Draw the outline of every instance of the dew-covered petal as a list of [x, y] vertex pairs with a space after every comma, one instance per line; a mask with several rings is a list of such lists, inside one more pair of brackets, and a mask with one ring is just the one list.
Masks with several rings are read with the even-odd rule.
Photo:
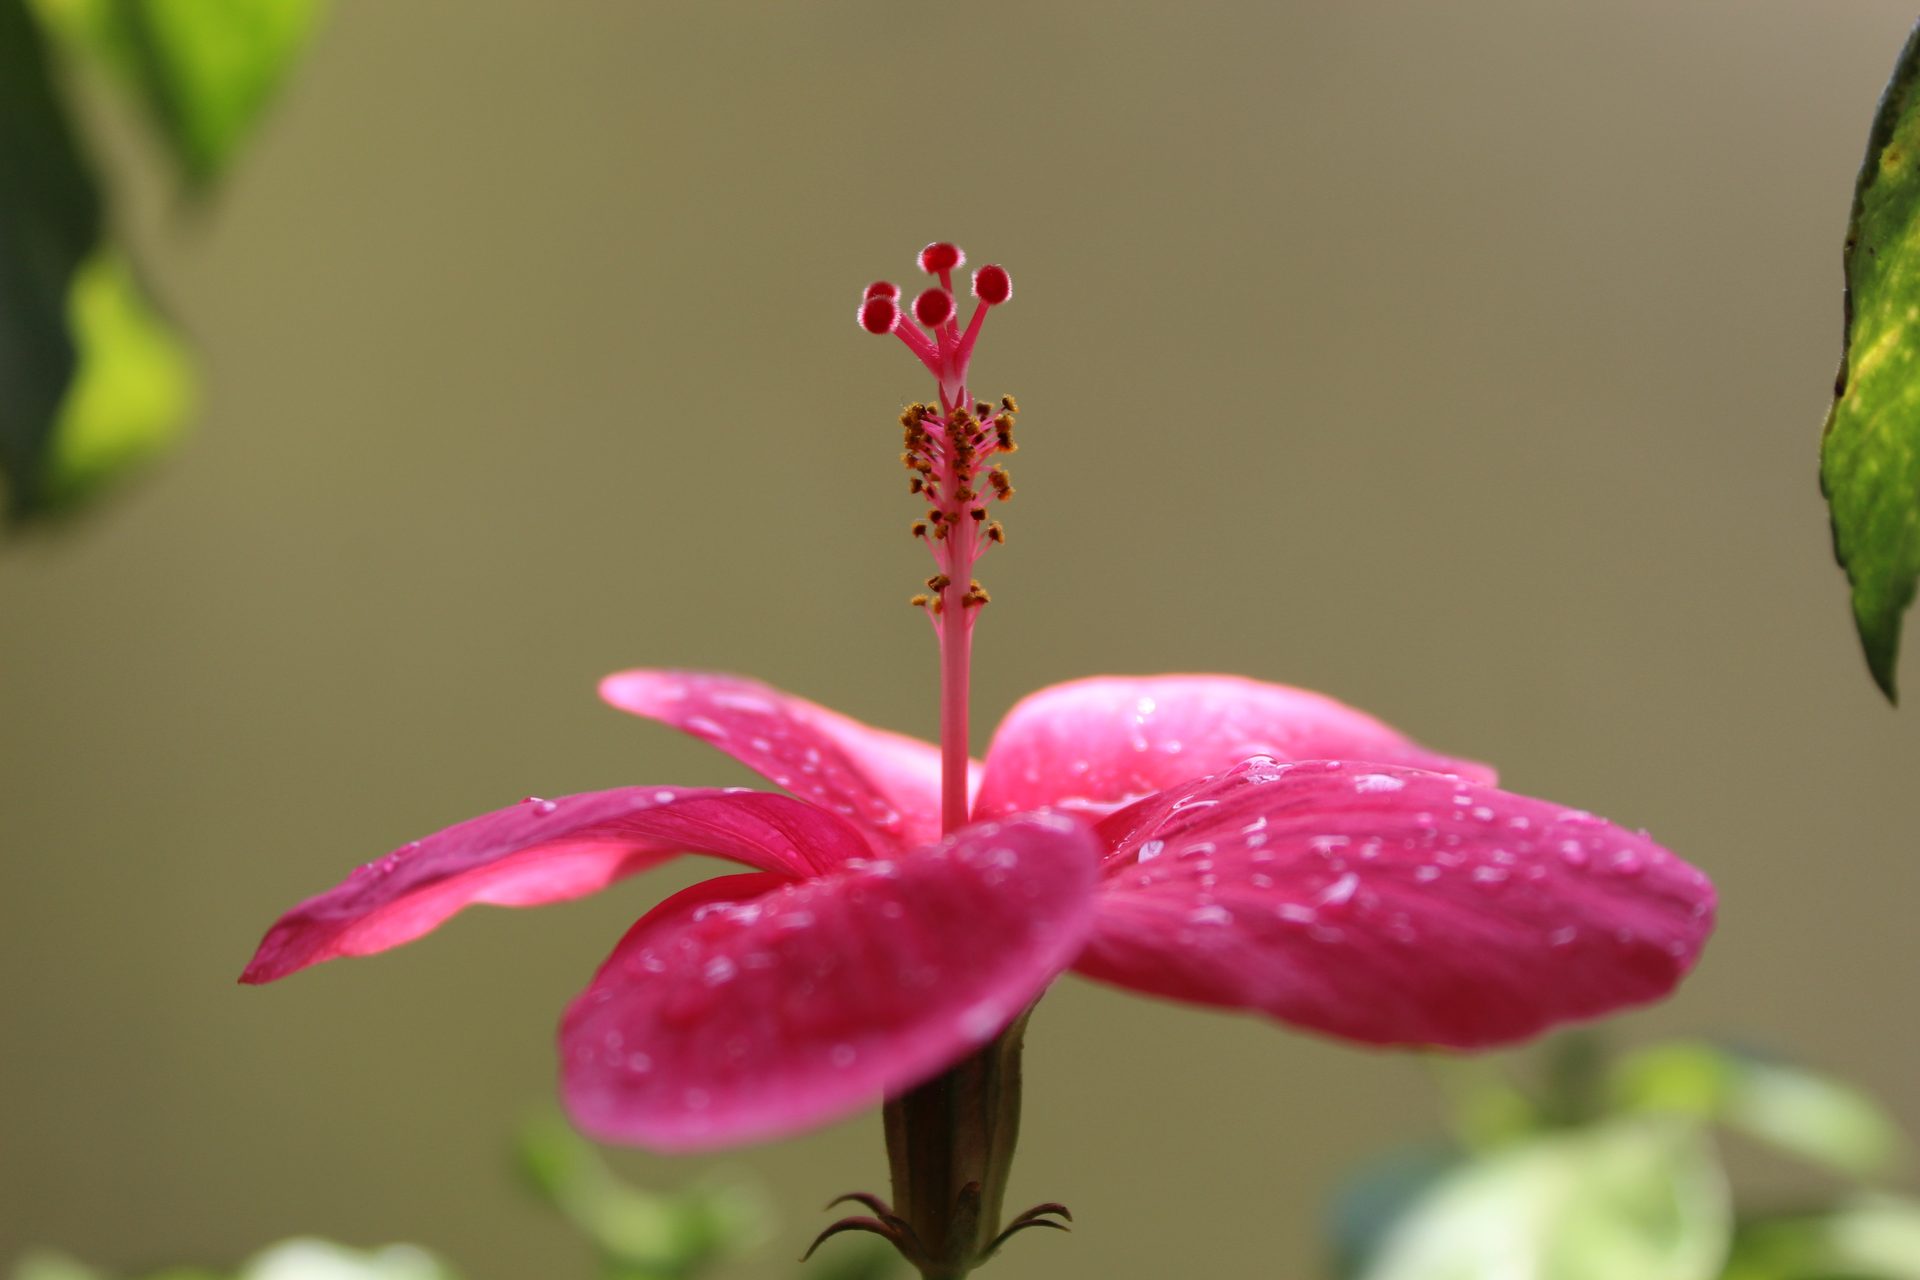
[[616, 708], [672, 726], [708, 742], [786, 790], [845, 817], [871, 832], [876, 850], [897, 851], [933, 842], [940, 836], [940, 756], [937, 748], [923, 741], [870, 726], [753, 680], [721, 673], [639, 669], [612, 674], [600, 684], [601, 698]]
[[1693, 964], [1712, 927], [1715, 898], [1706, 876], [1648, 839], [1582, 812], [1431, 772], [1372, 764], [1256, 760], [1107, 817], [1101, 831], [1112, 841], [1094, 936], [1076, 968], [1087, 975], [1150, 993], [1205, 1004], [1259, 1010], [1291, 1023], [1369, 1044], [1479, 1047], [1523, 1038], [1555, 1024], [1657, 999], [1669, 992]]
[[1321, 694], [1234, 676], [1173, 675], [1153, 677], [1095, 677], [1044, 688], [1016, 704], [992, 739], [974, 813], [981, 818], [1053, 806], [1100, 814], [1197, 777], [1216, 774], [1256, 754], [1283, 760], [1330, 758], [1365, 760], [1452, 773], [1490, 783], [1494, 775], [1487, 766], [1434, 754], [1377, 720]]
[[790, 797], [742, 790], [648, 787], [619, 789], [548, 799], [530, 797], [519, 804], [460, 823], [358, 868], [343, 883], [287, 912], [268, 932], [241, 981], [267, 982], [327, 959], [382, 951], [422, 936], [471, 903], [525, 907], [583, 896], [682, 852], [709, 853], [788, 877], [809, 876], [866, 851], [863, 835], [843, 820]]
[[1040, 816], [969, 828], [944, 843], [896, 860], [855, 860], [828, 877], [783, 885], [765, 877], [728, 877], [662, 907], [635, 926], [569, 1010], [562, 1025], [563, 1094], [577, 1125], [599, 1138], [667, 1150], [717, 1147], [772, 1138], [832, 1121], [930, 1077], [1001, 1030], [1073, 960], [1090, 928], [1100, 846], [1090, 830], [1062, 816]]

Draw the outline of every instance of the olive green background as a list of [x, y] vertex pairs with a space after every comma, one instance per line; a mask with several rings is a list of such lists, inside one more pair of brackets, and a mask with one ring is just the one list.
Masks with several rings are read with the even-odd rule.
[[[209, 366], [209, 411], [187, 450], [84, 524], [0, 557], [0, 1254], [51, 1243], [115, 1264], [234, 1255], [295, 1230], [440, 1247], [482, 1280], [585, 1274], [576, 1242], [514, 1189], [503, 1156], [510, 1120], [552, 1090], [555, 1019], [629, 921], [693, 867], [541, 912], [477, 912], [405, 951], [244, 990], [233, 979], [275, 914], [403, 840], [530, 793], [746, 779], [698, 744], [599, 706], [592, 682], [620, 665], [691, 664], [750, 672], [879, 724], [933, 731], [932, 640], [905, 600], [926, 571], [897, 464], [897, 409], [929, 386], [903, 349], [854, 328], [857, 290], [939, 236], [1012, 269], [1017, 296], [987, 324], [974, 390], [1021, 397], [1023, 450], [976, 652], [979, 736], [1021, 692], [1093, 671], [1231, 670], [1331, 691], [1447, 750], [1499, 762], [1509, 785], [1642, 825], [1717, 878], [1724, 922], [1698, 973], [1667, 1006], [1617, 1023], [1623, 1038], [1703, 1031], [1794, 1052], [1886, 1095], [1920, 1129], [1914, 935], [1920, 721], [1885, 707], [1860, 662], [1815, 480], [1818, 431], [1840, 345], [1840, 237], [1869, 115], [1913, 12], [1889, 2], [1457, 4], [343, 3], [215, 208], [181, 209], [109, 112], [132, 236]], [[1011, 1198], [1071, 1203], [1077, 1234], [1021, 1238], [996, 1276], [1314, 1275], [1322, 1196], [1363, 1158], [1433, 1128], [1434, 1090], [1421, 1064], [1064, 980], [1034, 1020], [1027, 1132]], [[622, 1167], [663, 1186], [721, 1169], [766, 1179], [785, 1218], [765, 1275], [787, 1275], [828, 1194], [885, 1183], [875, 1115], [803, 1139], [710, 1160], [624, 1157]], [[1754, 1183], [1790, 1193], [1791, 1173], [1765, 1165]]]

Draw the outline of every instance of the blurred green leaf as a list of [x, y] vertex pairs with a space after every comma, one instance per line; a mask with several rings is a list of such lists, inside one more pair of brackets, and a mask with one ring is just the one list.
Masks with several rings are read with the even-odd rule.
[[[237, 1272], [193, 1267], [175, 1267], [144, 1275], [140, 1280], [458, 1280], [457, 1273], [427, 1251], [413, 1245], [396, 1244], [364, 1252], [315, 1238], [294, 1238], [269, 1247], [246, 1262]], [[13, 1270], [10, 1280], [109, 1280], [106, 1274], [59, 1254], [41, 1253], [24, 1257]]]
[[105, 251], [92, 257], [73, 279], [68, 321], [79, 348], [79, 366], [58, 414], [41, 483], [42, 502], [49, 511], [70, 509], [96, 494], [111, 481], [164, 451], [176, 439], [194, 408], [195, 382], [187, 350], [147, 304], [122, 258]]
[[102, 219], [98, 192], [77, 148], [70, 123], [54, 88], [43, 41], [21, 0], [0, 0], [0, 485], [4, 483], [7, 513], [15, 522], [38, 514], [45, 502], [45, 474], [56, 423], [80, 357], [67, 325], [73, 280], [98, 243]]
[[540, 1117], [523, 1128], [518, 1153], [521, 1170], [535, 1190], [580, 1230], [600, 1253], [610, 1276], [625, 1280], [661, 1280], [698, 1275], [760, 1243], [766, 1237], [766, 1210], [758, 1196], [737, 1187], [696, 1187], [671, 1194], [648, 1193], [627, 1185], [614, 1175], [597, 1151], [555, 1115]]
[[184, 177], [192, 186], [203, 187], [222, 172], [275, 93], [313, 32], [321, 8], [317, 0], [33, 0], [40, 17], [76, 52], [103, 62], [134, 89], [156, 123]]
[[1891, 1198], [1872, 1198], [1826, 1213], [1760, 1222], [1742, 1229], [1723, 1280], [1907, 1280], [1920, 1280], [1920, 1204]]
[[1920, 26], [1916, 26], [1899, 56], [1871, 126], [1865, 158], [1857, 179], [1843, 256], [1846, 289], [1844, 354], [1822, 443], [1821, 483], [1830, 505], [1835, 554], [1850, 580], [1855, 622], [1872, 675], [1890, 701], [1896, 698], [1896, 668], [1903, 613], [1913, 600], [1920, 569], [1920, 335], [1920, 93]]
[[800, 1271], [805, 1280], [885, 1280], [908, 1273], [906, 1265], [891, 1245], [868, 1238], [857, 1240], [844, 1238], [835, 1241], [836, 1248], [824, 1250], [806, 1263]]
[[355, 1250], [327, 1241], [310, 1238], [286, 1240], [261, 1252], [243, 1266], [236, 1280], [454, 1280], [455, 1274], [449, 1267], [424, 1249], [408, 1244], [395, 1244], [368, 1251]]
[[1555, 1132], [1463, 1164], [1436, 1184], [1393, 1228], [1364, 1276], [1369, 1280], [1483, 1280], [1494, 1276], [1549, 1280], [1713, 1280], [1725, 1257], [1731, 1230], [1727, 1188], [1701, 1130], [1678, 1120], [1640, 1117], [1618, 1120], [1586, 1129]]
[[1548, 1124], [1548, 1118], [1534, 1098], [1514, 1083], [1496, 1058], [1430, 1055], [1425, 1062], [1445, 1096], [1444, 1114], [1454, 1140], [1473, 1152], [1493, 1150], [1530, 1137]]
[[1331, 1202], [1327, 1218], [1333, 1253], [1332, 1268], [1336, 1280], [1352, 1280], [1365, 1274], [1381, 1246], [1397, 1224], [1442, 1178], [1463, 1163], [1460, 1153], [1451, 1147], [1411, 1148], [1376, 1161], [1342, 1187]]
[[1905, 1142], [1895, 1120], [1871, 1097], [1836, 1079], [1789, 1064], [1727, 1050], [1704, 1042], [1675, 1042], [1648, 1049], [1622, 1060], [1615, 1070], [1614, 1090], [1621, 1105], [1636, 1110], [1680, 1114], [1733, 1127], [1797, 1156], [1854, 1177], [1871, 1178], [1892, 1172], [1906, 1156]]
[[104, 1280], [102, 1274], [65, 1255], [45, 1251], [31, 1253], [18, 1260], [10, 1272], [10, 1280]]

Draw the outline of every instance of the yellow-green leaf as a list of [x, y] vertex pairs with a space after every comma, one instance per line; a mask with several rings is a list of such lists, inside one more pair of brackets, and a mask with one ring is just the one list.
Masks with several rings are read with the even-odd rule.
[[1555, 1280], [1715, 1280], [1725, 1258], [1732, 1228], [1725, 1182], [1700, 1129], [1688, 1123], [1643, 1117], [1621, 1119], [1587, 1129], [1557, 1131], [1460, 1165], [1431, 1188], [1394, 1226], [1364, 1273], [1366, 1280], [1482, 1280], [1495, 1276], [1551, 1277]]
[[1866, 155], [1857, 182], [1843, 255], [1846, 286], [1845, 350], [1821, 447], [1821, 483], [1830, 505], [1835, 552], [1850, 581], [1855, 622], [1872, 675], [1890, 701], [1896, 697], [1895, 673], [1903, 614], [1912, 601], [1920, 574], [1920, 92], [1920, 25], [1900, 54], [1872, 124]]
[[200, 187], [219, 175], [273, 96], [316, 26], [320, 0], [33, 0], [38, 15], [75, 51], [104, 62], [137, 91], [189, 182]]
[[1907, 1143], [1891, 1115], [1869, 1096], [1839, 1080], [1788, 1063], [1737, 1053], [1701, 1041], [1680, 1041], [1648, 1048], [1622, 1061], [1615, 1070], [1613, 1085], [1617, 1104], [1633, 1111], [1678, 1115], [1728, 1125], [1790, 1153], [1853, 1177], [1867, 1179], [1886, 1177], [1906, 1163]]
[[98, 492], [106, 483], [150, 460], [174, 441], [194, 409], [195, 381], [186, 349], [150, 308], [120, 256], [105, 250], [92, 257], [74, 278], [69, 298], [69, 324], [78, 348], [79, 363], [57, 418], [43, 482], [43, 501], [49, 510], [68, 509]]

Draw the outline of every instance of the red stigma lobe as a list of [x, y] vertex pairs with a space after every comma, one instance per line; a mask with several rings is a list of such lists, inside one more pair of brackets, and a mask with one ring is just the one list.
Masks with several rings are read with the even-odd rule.
[[998, 265], [989, 264], [976, 271], [973, 277], [972, 288], [974, 296], [987, 306], [998, 306], [1009, 300], [1012, 290], [1010, 276], [1004, 268]]
[[858, 321], [863, 329], [876, 335], [888, 333], [896, 326], [899, 310], [892, 296], [869, 296], [861, 305], [858, 311]]
[[965, 255], [959, 247], [949, 242], [933, 242], [926, 246], [919, 255], [919, 264], [922, 270], [929, 274], [938, 274], [955, 270], [965, 262]]
[[945, 290], [936, 288], [924, 291], [913, 302], [914, 315], [922, 325], [930, 329], [936, 328], [954, 316], [954, 304], [951, 294]]

